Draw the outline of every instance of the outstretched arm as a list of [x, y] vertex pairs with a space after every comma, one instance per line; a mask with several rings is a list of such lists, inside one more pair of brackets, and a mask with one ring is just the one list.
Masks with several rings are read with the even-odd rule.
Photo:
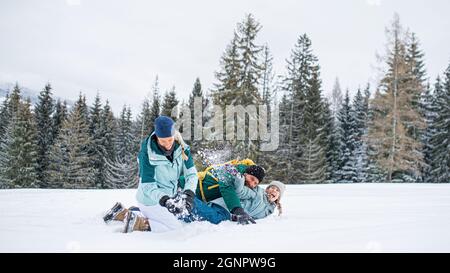
[[234, 185], [235, 191], [239, 199], [243, 200], [248, 199], [252, 199], [256, 198], [257, 194], [257, 192], [253, 190], [246, 186], [245, 185], [245, 177], [242, 175], [238, 175], [234, 180]]

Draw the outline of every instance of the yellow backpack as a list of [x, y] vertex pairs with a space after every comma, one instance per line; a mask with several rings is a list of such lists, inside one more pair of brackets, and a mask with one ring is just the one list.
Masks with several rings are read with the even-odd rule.
[[[203, 171], [197, 173], [199, 183], [200, 187], [200, 190], [202, 197], [203, 200], [206, 201], [204, 194], [203, 185], [203, 181], [207, 174], [208, 174], [214, 179], [217, 181], [219, 180], [213, 176], [210, 171], [212, 169], [219, 166], [228, 165], [245, 165], [247, 166], [256, 165], [253, 160], [247, 158], [242, 160], [236, 159], [232, 160], [224, 163], [211, 165], [209, 166]], [[218, 184], [210, 187], [208, 188], [219, 186]]]

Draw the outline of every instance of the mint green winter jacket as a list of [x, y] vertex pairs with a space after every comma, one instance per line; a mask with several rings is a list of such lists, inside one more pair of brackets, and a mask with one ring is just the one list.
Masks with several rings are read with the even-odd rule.
[[264, 189], [258, 185], [256, 188], [252, 189], [244, 185], [245, 181], [242, 177], [242, 179], [236, 178], [234, 181], [234, 185], [236, 193], [239, 197], [242, 208], [251, 216], [256, 219], [261, 219], [266, 217], [270, 215], [274, 212], [276, 206], [275, 203], [271, 203], [268, 199]]
[[173, 162], [169, 161], [157, 145], [156, 141], [156, 137], [153, 133], [143, 141], [141, 147], [138, 158], [139, 164], [139, 175], [140, 179], [136, 197], [138, 202], [148, 206], [158, 205], [162, 196], [166, 195], [172, 197], [177, 193], [179, 177], [183, 175], [185, 178], [185, 182], [183, 190], [189, 189], [195, 192], [198, 181], [197, 172], [191, 155], [189, 146], [186, 146], [184, 151], [188, 158], [185, 162], [182, 157], [182, 146], [176, 142], [173, 157]]

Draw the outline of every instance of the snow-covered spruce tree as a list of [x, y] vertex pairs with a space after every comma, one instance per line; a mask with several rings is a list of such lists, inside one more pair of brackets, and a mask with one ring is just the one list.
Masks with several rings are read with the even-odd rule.
[[119, 117], [117, 126], [116, 147], [116, 157], [112, 160], [106, 159], [105, 162], [106, 166], [105, 175], [106, 186], [109, 188], [132, 188], [136, 186], [138, 182], [138, 171], [137, 156], [135, 153], [135, 140], [132, 131], [132, 124], [131, 109], [124, 106]]
[[332, 90], [331, 97], [331, 108], [332, 114], [335, 120], [337, 120], [337, 116], [341, 106], [342, 105], [343, 97], [339, 81], [338, 77], [337, 79], [336, 77], [335, 82]]
[[341, 183], [349, 183], [356, 182], [356, 164], [354, 151], [355, 149], [355, 122], [354, 117], [353, 110], [350, 103], [349, 93], [347, 89], [345, 96], [343, 104], [338, 114], [338, 120], [337, 139], [339, 155], [338, 158], [338, 166], [337, 177], [336, 182]]
[[21, 100], [21, 90], [18, 84], [19, 83], [16, 83], [11, 94], [9, 98], [8, 105], [8, 111], [11, 118], [12, 118], [13, 115], [17, 113], [20, 106]]
[[11, 117], [9, 115], [9, 110], [8, 106], [9, 102], [9, 93], [7, 93], [5, 98], [1, 105], [0, 106], [0, 142], [4, 135], [9, 122]]
[[[367, 182], [372, 183], [378, 183], [387, 181], [387, 173], [381, 166], [378, 162], [382, 148], [383, 141], [380, 137], [378, 140], [373, 136], [378, 132], [374, 131], [370, 131], [374, 127], [375, 117], [383, 115], [381, 105], [374, 104], [369, 100], [368, 117], [368, 125], [369, 133], [367, 137], [368, 145], [367, 156], [368, 154], [368, 173]], [[375, 92], [375, 98], [380, 97], [380, 91], [377, 89]], [[379, 135], [381, 137], [381, 132]]]
[[224, 105], [231, 104], [233, 98], [231, 94], [236, 91], [239, 85], [240, 81], [239, 77], [241, 69], [241, 64], [239, 60], [240, 57], [238, 49], [238, 36], [235, 31], [233, 38], [222, 56], [220, 62], [220, 70], [214, 74], [218, 82], [213, 85], [215, 86], [213, 95], [214, 97], [214, 103], [217, 105]]
[[63, 122], [64, 122], [67, 117], [67, 105], [66, 101], [62, 102], [58, 99], [55, 105], [55, 109], [54, 113], [52, 117], [52, 140], [56, 140], [62, 127]]
[[262, 103], [268, 107], [267, 113], [269, 114], [268, 121], [270, 125], [270, 119], [271, 105], [273, 104], [275, 97], [275, 88], [274, 83], [275, 73], [273, 69], [273, 57], [271, 52], [267, 44], [263, 46], [262, 55], [262, 75], [261, 80], [260, 87], [262, 95]]
[[[406, 43], [407, 49], [405, 60], [407, 64], [412, 83], [409, 92], [413, 97], [412, 99], [412, 103], [418, 110], [421, 94], [425, 91], [426, 85], [426, 71], [424, 61], [424, 54], [420, 48], [420, 43], [414, 32], [413, 34], [407, 35], [407, 39]], [[411, 130], [413, 130], [412, 134], [418, 137], [420, 133], [419, 128], [412, 127]]]
[[[261, 84], [263, 69], [261, 52], [264, 48], [256, 43], [256, 38], [261, 28], [260, 23], [256, 20], [252, 14], [248, 14], [237, 26], [232, 40], [221, 59], [220, 68], [216, 75], [217, 82], [214, 92], [214, 101], [216, 105], [221, 105], [224, 114], [232, 105], [238, 114], [244, 114], [241, 107], [245, 108], [260, 105], [262, 101], [259, 89]], [[259, 153], [259, 140], [252, 140], [248, 136], [243, 140], [236, 136], [226, 141], [232, 148], [233, 157], [240, 157], [238, 158], [250, 157], [257, 161]], [[253, 113], [246, 111], [244, 119], [246, 124], [245, 128], [238, 128], [238, 119], [236, 115], [224, 115], [225, 124], [228, 126], [225, 130], [238, 132], [244, 129], [245, 135], [249, 136], [255, 132], [248, 129], [250, 120], [257, 121], [259, 117], [257, 110]]]
[[96, 187], [103, 188], [107, 187], [105, 175], [106, 175], [104, 163], [106, 162], [110, 162], [114, 160], [116, 156], [116, 141], [117, 123], [113, 113], [109, 105], [109, 101], [107, 99], [105, 105], [103, 108], [100, 115], [100, 125], [99, 142], [98, 144], [101, 149], [97, 149], [100, 154], [102, 161], [101, 169], [99, 169], [101, 180], [101, 184]]
[[153, 131], [153, 120], [151, 120], [151, 117], [150, 102], [148, 98], [145, 98], [142, 104], [142, 107], [141, 112], [137, 119], [136, 124], [137, 125], [136, 130], [137, 135], [140, 140], [144, 139], [147, 136]]
[[104, 134], [104, 128], [102, 128], [102, 109], [101, 98], [98, 92], [95, 98], [94, 103], [90, 108], [89, 117], [89, 133], [91, 140], [88, 147], [89, 155], [91, 161], [91, 165], [94, 170], [95, 184], [97, 188], [103, 188], [105, 183], [104, 178], [104, 156], [105, 152], [104, 141], [105, 143]]
[[280, 115], [279, 120], [280, 120], [279, 135], [279, 144], [278, 148], [275, 153], [276, 162], [272, 164], [270, 172], [270, 176], [277, 180], [285, 181], [289, 183], [297, 182], [297, 178], [295, 178], [294, 170], [296, 170], [298, 163], [298, 158], [294, 156], [293, 150], [291, 149], [293, 144], [290, 140], [291, 117], [292, 103], [292, 99], [290, 95], [285, 93], [281, 98], [279, 111]]
[[136, 120], [135, 125], [133, 130], [137, 140], [136, 142], [139, 147], [142, 140], [150, 134], [154, 129], [154, 120], [160, 115], [161, 109], [161, 100], [159, 92], [159, 83], [158, 76], [156, 76], [155, 81], [152, 87], [151, 94], [151, 99], [146, 97], [143, 102], [141, 111]]
[[284, 106], [282, 110], [286, 112], [284, 122], [287, 122], [285, 129], [287, 129], [287, 137], [286, 142], [279, 147], [288, 152], [287, 157], [283, 159], [288, 161], [286, 172], [286, 178], [290, 181], [296, 182], [300, 174], [299, 165], [298, 161], [302, 155], [302, 141], [306, 141], [303, 135], [305, 130], [304, 115], [306, 100], [306, 95], [310, 87], [313, 70], [317, 65], [317, 58], [312, 52], [311, 41], [305, 33], [298, 38], [290, 57], [287, 61], [287, 74], [283, 80], [282, 91], [287, 93], [286, 98], [288, 103], [289, 109]]
[[441, 92], [440, 90], [435, 90], [435, 99], [437, 114], [433, 124], [435, 131], [431, 138], [432, 149], [431, 154], [432, 159], [431, 164], [431, 173], [432, 181], [436, 183], [446, 183], [450, 182], [450, 64], [444, 73], [444, 78]]
[[312, 76], [310, 80], [309, 87], [306, 91], [305, 98], [305, 103], [303, 119], [303, 126], [300, 130], [300, 140], [302, 152], [300, 158], [300, 175], [298, 178], [301, 183], [324, 183], [327, 177], [328, 164], [326, 158], [326, 154], [328, 146], [328, 137], [325, 130], [327, 126], [328, 117], [326, 117], [324, 113], [326, 105], [321, 96], [321, 81], [319, 77], [319, 67], [318, 65], [312, 68]]
[[[179, 100], [177, 99], [177, 95], [175, 91], [175, 87], [172, 87], [170, 91], [166, 92], [163, 100], [161, 112], [161, 115], [169, 116], [170, 117], [175, 121], [177, 120], [178, 116], [178, 111], [176, 111], [177, 106], [178, 108]], [[174, 109], [175, 108], [174, 116], [173, 117], [172, 112]]]
[[324, 102], [323, 117], [322, 119], [325, 121], [323, 133], [325, 137], [325, 149], [327, 165], [325, 177], [326, 177], [325, 183], [336, 183], [336, 174], [338, 170], [338, 162], [339, 150], [336, 148], [338, 147], [337, 134], [335, 118], [333, 116], [330, 104], [326, 99]]
[[368, 150], [367, 139], [368, 129], [367, 125], [368, 105], [368, 96], [370, 96], [369, 85], [365, 91], [365, 97], [362, 94], [359, 88], [353, 100], [353, 105], [352, 112], [354, 124], [354, 151], [355, 177], [354, 182], [362, 183], [367, 181], [368, 171]]
[[376, 92], [375, 96], [372, 102], [377, 110], [373, 112], [373, 121], [372, 126], [369, 130], [369, 141], [375, 143], [382, 141], [378, 145], [379, 151], [376, 156], [376, 161], [387, 173], [387, 181], [412, 182], [420, 180], [420, 171], [423, 164], [423, 155], [420, 153], [421, 149], [421, 144], [414, 132], [414, 128], [420, 129], [424, 129], [424, 123], [415, 103], [416, 93], [415, 93], [417, 81], [409, 68], [406, 58], [407, 55], [406, 44], [403, 31], [399, 21], [398, 15], [396, 15], [393, 22], [392, 27], [388, 32], [390, 40], [390, 45], [388, 49], [387, 63], [388, 69], [379, 87], [380, 92]]
[[21, 96], [21, 90], [17, 82], [16, 83], [11, 94], [3, 103], [4, 107], [2, 111], [4, 114], [1, 118], [3, 122], [2, 123], [3, 132], [0, 139], [0, 187], [6, 188], [13, 187], [10, 182], [6, 173], [9, 166], [10, 159], [8, 151], [9, 144], [14, 140], [12, 140], [13, 128], [15, 127], [15, 123], [10, 125], [10, 123], [17, 120], [18, 110], [20, 106]]
[[[121, 112], [119, 119], [117, 121], [117, 132], [115, 141], [116, 149], [116, 156], [118, 157], [125, 158], [127, 154], [134, 150], [133, 144], [134, 146], [132, 131], [132, 119], [131, 121], [132, 116], [131, 109], [125, 105], [124, 105]], [[135, 157], [138, 155], [134, 155]]]
[[[428, 183], [433, 182], [431, 174], [432, 155], [433, 147], [431, 140], [433, 136], [436, 132], [436, 128], [434, 126], [434, 122], [437, 116], [437, 105], [435, 96], [431, 93], [431, 88], [428, 83], [427, 87], [421, 96], [420, 103], [420, 114], [424, 117], [426, 124], [426, 128], [421, 136], [422, 146], [422, 150], [424, 162], [421, 172], [422, 174], [422, 182]], [[440, 79], [438, 76], [435, 86], [435, 94], [442, 92], [442, 84]]]
[[38, 101], [36, 105], [34, 110], [37, 129], [36, 141], [37, 145], [37, 173], [39, 186], [43, 188], [47, 188], [47, 179], [46, 175], [49, 161], [49, 157], [50, 149], [53, 143], [53, 131], [52, 116], [54, 109], [54, 104], [52, 96], [52, 89], [49, 82], [40, 93], [38, 97]]
[[[260, 137], [264, 137], [265, 132], [272, 133], [273, 128], [271, 128], [272, 124], [272, 112], [275, 108], [280, 106], [278, 100], [277, 96], [277, 92], [279, 87], [279, 83], [275, 79], [275, 74], [273, 66], [273, 57], [271, 52], [267, 44], [263, 46], [262, 55], [262, 66], [263, 68], [260, 86], [262, 97], [262, 104], [266, 106], [267, 111], [266, 112], [267, 117], [266, 130], [260, 127]], [[278, 162], [279, 158], [277, 152], [278, 151], [264, 151], [259, 154], [259, 162], [263, 162], [266, 172], [268, 180], [278, 179], [276, 172], [278, 171]], [[259, 115], [263, 115], [263, 113], [259, 113]]]
[[2, 154], [6, 161], [2, 163], [1, 174], [3, 183], [2, 187], [19, 188], [25, 188], [36, 187], [37, 173], [37, 165], [36, 126], [34, 122], [34, 118], [32, 113], [29, 98], [24, 102], [20, 102], [16, 113], [12, 113], [12, 119], [7, 128], [4, 140], [1, 145]]
[[49, 173], [49, 187], [54, 188], [69, 188], [74, 189], [95, 188], [95, 182], [94, 169], [91, 165], [91, 160], [88, 149], [91, 141], [89, 133], [89, 125], [86, 120], [85, 105], [85, 101], [81, 95], [71, 110], [67, 118], [64, 122], [60, 133], [51, 150], [50, 156]]
[[[207, 122], [207, 118], [203, 112], [207, 107], [209, 100], [205, 95], [199, 78], [196, 78], [191, 94], [189, 95], [189, 99], [187, 107], [189, 108], [190, 112], [191, 127], [190, 129], [191, 139], [185, 139], [190, 145], [193, 154], [197, 153], [206, 143], [202, 138], [203, 132], [202, 133], [203, 127]], [[195, 99], [201, 101], [201, 112], [194, 106]], [[197, 157], [193, 157], [196, 162], [196, 166], [201, 167], [201, 159]], [[196, 118], [195, 113], [197, 112], [200, 114]]]

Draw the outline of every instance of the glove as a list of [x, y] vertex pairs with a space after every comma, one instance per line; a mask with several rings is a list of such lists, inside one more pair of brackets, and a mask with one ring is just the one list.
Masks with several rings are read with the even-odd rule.
[[234, 221], [238, 222], [238, 224], [240, 224], [245, 225], [250, 223], [251, 222], [252, 224], [256, 224], [255, 220], [249, 215], [245, 212], [243, 208], [239, 207], [237, 207], [232, 210], [231, 220]]
[[184, 199], [186, 210], [187, 208], [188, 212], [191, 212], [194, 207], [194, 202], [195, 194], [192, 190], [186, 189], [188, 190], [183, 191], [183, 195], [182, 198]]
[[181, 193], [182, 192], [178, 192], [175, 196], [171, 198], [167, 195], [162, 197], [161, 198], [159, 202], [161, 206], [165, 207], [173, 214], [178, 217], [178, 216], [182, 215], [186, 215], [190, 213], [194, 207], [194, 203], [195, 193], [191, 190], [186, 190]]
[[159, 202], [160, 205], [167, 208], [169, 212], [170, 212], [175, 215], [181, 214], [183, 212], [183, 208], [179, 205], [181, 199], [178, 194], [171, 198], [166, 195], [162, 197], [161, 198]]

